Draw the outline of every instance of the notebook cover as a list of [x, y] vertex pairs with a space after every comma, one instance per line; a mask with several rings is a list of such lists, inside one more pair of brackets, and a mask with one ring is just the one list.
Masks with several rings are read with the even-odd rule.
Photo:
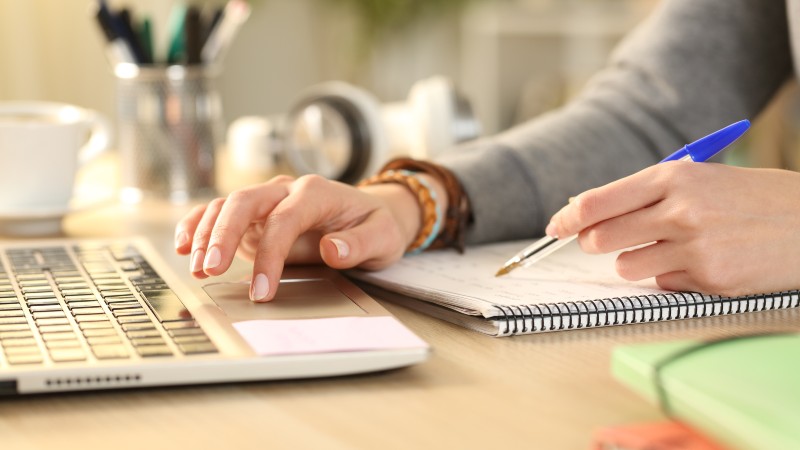
[[[612, 372], [617, 379], [655, 403], [662, 404], [657, 384], [659, 377], [668, 408], [672, 415], [688, 423], [725, 446], [742, 449], [765, 448], [800, 448], [800, 351], [800, 334], [754, 336], [706, 345], [699, 341], [681, 341], [616, 347], [612, 359]], [[675, 358], [676, 354], [697, 346], [703, 347]], [[656, 375], [655, 367], [661, 365], [660, 377]]]

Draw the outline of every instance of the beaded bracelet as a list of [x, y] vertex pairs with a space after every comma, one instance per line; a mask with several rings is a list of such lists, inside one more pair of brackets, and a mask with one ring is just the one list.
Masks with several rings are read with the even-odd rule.
[[406, 254], [417, 254], [428, 248], [434, 241], [441, 231], [443, 219], [443, 215], [435, 191], [427, 181], [414, 172], [406, 170], [387, 170], [360, 182], [357, 186], [363, 186], [387, 183], [398, 183], [409, 189], [415, 196], [423, 211], [421, 228], [414, 240], [406, 250]]
[[417, 173], [427, 174], [441, 183], [447, 195], [447, 208], [445, 212], [442, 229], [437, 238], [427, 247], [431, 249], [444, 248], [455, 248], [459, 253], [463, 253], [465, 248], [465, 239], [467, 230], [473, 221], [469, 199], [459, 180], [452, 171], [441, 165], [428, 161], [402, 157], [391, 160], [384, 165], [381, 171], [398, 170], [407, 170]]

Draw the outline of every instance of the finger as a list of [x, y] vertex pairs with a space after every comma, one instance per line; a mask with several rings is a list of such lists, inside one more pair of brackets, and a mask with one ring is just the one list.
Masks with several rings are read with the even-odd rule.
[[195, 278], [203, 279], [208, 277], [203, 271], [203, 263], [211, 233], [214, 224], [225, 200], [224, 198], [218, 198], [209, 202], [194, 232], [192, 240], [192, 246], [190, 261], [190, 271]]
[[690, 164], [683, 162], [677, 161], [664, 164], [655, 165], [629, 176], [600, 187], [588, 190], [576, 196], [574, 200], [554, 215], [547, 229], [548, 235], [560, 237], [565, 237], [573, 235], [590, 226], [600, 222], [650, 205], [664, 198], [666, 190], [666, 181], [673, 170], [679, 170], [679, 165]]
[[253, 275], [250, 293], [251, 301], [270, 301], [274, 296], [286, 259], [299, 236], [313, 227], [329, 209], [340, 207], [343, 200], [333, 201], [328, 197], [337, 197], [332, 192], [332, 184], [320, 177], [308, 176], [300, 179], [296, 186], [290, 187], [290, 193], [268, 215], [265, 222], [266, 227], [258, 245], [254, 261]]
[[600, 222], [581, 231], [578, 238], [582, 250], [591, 254], [607, 253], [653, 242], [668, 240], [673, 237], [672, 229], [668, 223], [664, 223], [664, 202], [659, 202], [653, 205]]
[[617, 257], [616, 264], [616, 271], [623, 278], [630, 281], [636, 281], [656, 276], [675, 271], [682, 270], [685, 266], [685, 261], [679, 253], [678, 246], [669, 242], [657, 242], [646, 246], [623, 252]]
[[403, 237], [390, 212], [383, 210], [376, 210], [362, 223], [352, 228], [327, 234], [319, 241], [319, 251], [323, 260], [328, 266], [338, 269], [344, 269], [358, 266], [370, 270], [374, 270], [385, 267], [401, 258], [404, 250], [404, 244]]
[[185, 255], [190, 253], [192, 240], [191, 238], [194, 234], [196, 228], [206, 209], [207, 205], [203, 204], [195, 207], [176, 224], [175, 235], [175, 247], [178, 254]]
[[274, 207], [288, 195], [287, 185], [293, 180], [289, 177], [279, 177], [266, 183], [231, 193], [223, 204], [211, 230], [202, 270], [208, 275], [218, 275], [224, 273], [229, 267], [235, 256], [238, 246], [247, 230], [254, 222], [263, 220]]
[[689, 274], [685, 271], [675, 271], [659, 275], [654, 279], [659, 287], [666, 290], [682, 292], [704, 292], [701, 288]]

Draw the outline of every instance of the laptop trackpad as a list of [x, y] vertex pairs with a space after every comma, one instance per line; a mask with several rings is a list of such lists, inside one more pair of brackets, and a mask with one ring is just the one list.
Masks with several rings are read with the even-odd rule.
[[228, 317], [234, 320], [276, 319], [298, 319], [355, 316], [363, 316], [368, 314], [336, 287], [332, 281], [327, 279], [311, 279], [293, 280], [281, 280], [276, 297], [271, 302], [255, 303], [249, 300], [249, 282], [208, 284], [202, 288]]

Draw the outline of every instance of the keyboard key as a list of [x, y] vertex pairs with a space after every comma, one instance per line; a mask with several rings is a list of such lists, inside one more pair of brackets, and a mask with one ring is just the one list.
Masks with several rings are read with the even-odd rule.
[[33, 353], [38, 354], [40, 353], [39, 347], [36, 345], [31, 346], [22, 346], [6, 348], [4, 350], [5, 354], [8, 356], [14, 355], [29, 354]]
[[150, 317], [145, 314], [140, 315], [130, 316], [118, 317], [117, 319], [118, 323], [122, 324], [145, 323], [152, 323]]
[[93, 294], [91, 295], [68, 295], [64, 296], [66, 302], [69, 303], [79, 301], [84, 301], [97, 300], [95, 296]]
[[42, 355], [37, 353], [32, 353], [28, 354], [16, 355], [6, 357], [7, 362], [12, 365], [37, 364], [42, 363], [43, 359]]
[[122, 303], [134, 302], [134, 301], [138, 303], [138, 302], [137, 298], [132, 295], [131, 295], [126, 296], [112, 297], [105, 298], [106, 303], [110, 306], [113, 304]]
[[75, 301], [68, 304], [69, 309], [74, 310], [72, 309], [90, 308], [99, 307], [100, 303], [95, 300], [90, 301]]
[[148, 330], [151, 329], [155, 330], [156, 328], [152, 322], [144, 322], [142, 323], [131, 323], [121, 324], [123, 330], [127, 332], [132, 331]]
[[126, 348], [122, 345], [96, 345], [91, 347], [91, 349], [97, 359], [121, 359], [130, 357]]
[[112, 311], [113, 315], [118, 318], [122, 317], [131, 316], [146, 315], [146, 311], [140, 306], [137, 308], [119, 309]]
[[52, 351], [54, 349], [80, 348], [82, 346], [78, 340], [56, 340], [54, 341], [45, 341], [45, 345]]
[[76, 339], [76, 334], [71, 331], [69, 332], [48, 333], [42, 335], [43, 340], [47, 341], [66, 340], [72, 340]]
[[173, 337], [173, 341], [178, 344], [201, 343], [210, 342], [207, 336], [203, 334], [204, 335], [197, 335], [177, 336]]
[[171, 330], [187, 328], [199, 328], [199, 324], [193, 320], [185, 320], [187, 321], [166, 322], [161, 325], [168, 330]]
[[126, 332], [129, 339], [145, 338], [152, 337], [160, 337], [161, 335], [160, 331], [154, 328], [150, 329], [140, 330], [133, 330]]
[[19, 324], [23, 323], [27, 323], [27, 319], [23, 317], [0, 317], [0, 325]]
[[85, 282], [80, 281], [82, 282], [62, 283], [58, 283], [58, 286], [60, 290], [65, 291], [63, 290], [82, 289], [88, 289], [91, 287]]
[[2, 342], [3, 347], [7, 348], [18, 347], [36, 346], [37, 342], [32, 334], [28, 334], [28, 335], [24, 337], [3, 339]]
[[60, 310], [56, 311], [36, 312], [32, 313], [32, 315], [37, 322], [41, 319], [41, 320], [46, 319], [51, 319], [58, 318], [62, 319], [66, 317], [65, 313]]
[[85, 330], [96, 329], [100, 329], [113, 328], [112, 323], [108, 320], [104, 320], [106, 321], [86, 322], [79, 323], [79, 327], [85, 332]]
[[93, 322], [97, 322], [108, 321], [108, 317], [103, 312], [102, 314], [80, 315], [75, 315], [75, 320], [79, 323]]
[[88, 289], [67, 289], [61, 291], [62, 295], [66, 296], [64, 297], [71, 296], [76, 296], [83, 295], [87, 296], [89, 295], [93, 295], [93, 294], [92, 290]]
[[44, 325], [38, 327], [40, 333], [56, 333], [61, 332], [72, 331], [73, 329], [71, 325]]
[[51, 359], [56, 362], [62, 362], [81, 361], [87, 359], [85, 352], [80, 348], [63, 348], [59, 349], [52, 349], [49, 351]]
[[188, 328], [182, 328], [172, 329], [168, 330], [169, 334], [174, 337], [180, 336], [205, 335], [204, 331], [198, 327], [192, 327]]
[[168, 356], [172, 355], [172, 351], [165, 345], [150, 345], [144, 346], [135, 347], [136, 351], [141, 357], [146, 357]]
[[104, 336], [113, 336], [117, 335], [117, 331], [113, 328], [105, 328], [87, 329], [83, 330], [83, 334], [86, 338]]
[[62, 308], [59, 303], [51, 304], [41, 305], [33, 305], [28, 308], [32, 313], [55, 311], [61, 312]]
[[28, 338], [33, 336], [32, 330], [26, 327], [25, 329], [9, 331], [4, 331], [0, 330], [0, 340], [4, 345], [11, 340], [23, 338]]
[[120, 344], [121, 340], [119, 336], [115, 334], [116, 335], [101, 336], [87, 337], [87, 341], [91, 347], [92, 346], [103, 344]]
[[32, 299], [26, 300], [26, 304], [30, 307], [35, 306], [58, 305], [60, 309], [60, 304], [57, 298], [53, 297], [54, 298], [42, 299]]
[[44, 326], [65, 325], [69, 325], [70, 323], [67, 318], [63, 317], [64, 318], [49, 318], [35, 319], [35, 322], [40, 328]]
[[161, 322], [178, 321], [191, 319], [191, 316], [178, 297], [170, 290], [144, 290], [140, 292], [155, 314]]
[[72, 310], [73, 315], [77, 316], [94, 315], [101, 315], [105, 316], [105, 311], [102, 307], [98, 307], [92, 308], [80, 308]]
[[156, 345], [165, 345], [164, 339], [160, 337], [148, 337], [131, 339], [132, 344], [137, 347], [139, 346]]
[[40, 293], [27, 293], [23, 294], [23, 296], [26, 300], [41, 299], [56, 299], [55, 295], [51, 292], [50, 293], [46, 292], [42, 292]]
[[193, 354], [216, 353], [217, 351], [216, 347], [210, 342], [205, 343], [199, 343], [179, 344], [178, 347], [183, 353], [188, 355]]
[[129, 301], [127, 302], [118, 302], [109, 304], [109, 309], [115, 311], [125, 309], [141, 309], [142, 305], [137, 301]]

